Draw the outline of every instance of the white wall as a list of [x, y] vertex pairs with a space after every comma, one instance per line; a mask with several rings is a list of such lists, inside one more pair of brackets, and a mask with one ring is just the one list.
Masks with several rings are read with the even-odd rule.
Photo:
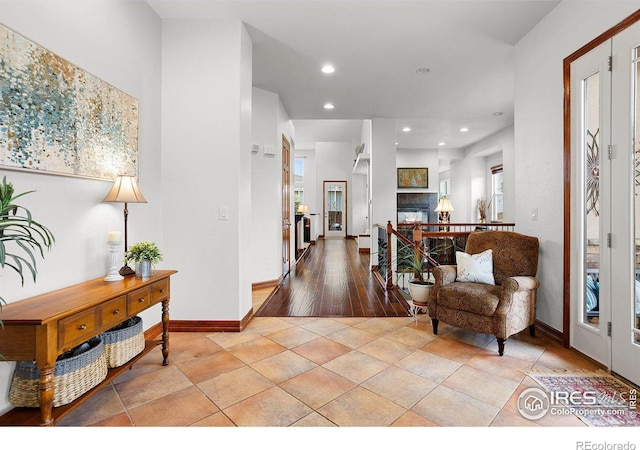
[[[138, 99], [139, 103], [139, 128], [140, 188], [148, 204], [129, 204], [129, 244], [143, 240], [156, 241], [163, 251], [160, 169], [161, 165], [160, 114], [161, 46], [161, 21], [145, 2], [113, 1], [78, 2], [74, 1], [50, 2], [22, 0], [1, 2], [0, 22], [72, 63]], [[6, 176], [18, 192], [37, 190], [20, 202], [30, 209], [36, 219], [52, 229], [56, 239], [54, 249], [37, 262], [39, 271], [36, 284], [29, 280], [21, 288], [19, 278], [8, 270], [0, 271], [0, 290], [6, 301], [11, 302], [107, 274], [109, 259], [106, 243], [108, 231], [123, 229], [123, 204], [101, 203], [111, 186], [111, 182], [1, 170], [0, 176]], [[10, 409], [7, 398], [14, 363], [0, 363], [0, 414]], [[145, 328], [160, 321], [159, 308], [143, 313]], [[158, 264], [159, 268], [172, 266], [171, 260]]]
[[[164, 244], [167, 262], [180, 271], [172, 281], [172, 320], [241, 320], [252, 307], [251, 290], [251, 147], [251, 41], [241, 21], [232, 20], [223, 22], [171, 20], [163, 24], [162, 105], [164, 232], [168, 238]], [[228, 220], [220, 217], [223, 210], [227, 210]]]
[[[353, 151], [351, 142], [316, 142], [315, 146], [316, 160], [316, 198], [318, 202], [318, 215], [319, 234], [323, 234], [323, 204], [324, 198], [323, 187], [324, 181], [347, 181], [347, 218], [350, 214], [352, 190], [351, 186], [353, 155]], [[346, 231], [347, 235], [352, 234], [352, 224], [348, 219]]]
[[[515, 76], [515, 194], [515, 220], [519, 232], [536, 236], [540, 239], [540, 257], [538, 275], [541, 285], [538, 291], [537, 315], [540, 320], [561, 331], [563, 327], [563, 101], [563, 78], [562, 65], [563, 59], [638, 9], [638, 2], [592, 1], [566, 1], [561, 3], [516, 45]], [[531, 220], [531, 210], [538, 207], [538, 221]]]
[[438, 192], [440, 179], [439, 176], [438, 150], [429, 149], [403, 148], [397, 148], [396, 153], [396, 168], [426, 167], [428, 170], [428, 185], [426, 189], [402, 189], [402, 192]]
[[[282, 270], [280, 266], [278, 257], [281, 253], [282, 229], [280, 225], [281, 209], [276, 206], [280, 204], [281, 192], [279, 187], [281, 183], [281, 165], [278, 157], [266, 155], [260, 150], [251, 156], [251, 252], [253, 261], [251, 273], [253, 283], [279, 279]], [[278, 118], [279, 98], [277, 94], [253, 87], [252, 129], [253, 143], [262, 146], [268, 145], [277, 149], [277, 153], [281, 153], [281, 137], [278, 133]]]
[[397, 185], [396, 162], [395, 129], [395, 120], [383, 118], [373, 118], [372, 123], [371, 134], [372, 138], [371, 149], [371, 164], [370, 168], [371, 174], [371, 196], [372, 200], [371, 213], [372, 228], [371, 233], [372, 244], [371, 248], [370, 265], [376, 265], [378, 257], [376, 253], [377, 249], [378, 226], [385, 228], [389, 220], [395, 228], [397, 224]]
[[451, 215], [451, 222], [476, 222], [480, 219], [477, 210], [477, 200], [482, 197], [489, 198], [491, 182], [489, 166], [494, 165], [499, 160], [503, 163], [505, 175], [504, 184], [504, 200], [505, 222], [513, 222], [515, 193], [514, 186], [514, 167], [513, 163], [514, 147], [514, 127], [508, 127], [464, 149], [465, 158], [451, 162], [449, 170], [440, 175], [451, 178], [451, 190], [450, 200], [455, 210]]

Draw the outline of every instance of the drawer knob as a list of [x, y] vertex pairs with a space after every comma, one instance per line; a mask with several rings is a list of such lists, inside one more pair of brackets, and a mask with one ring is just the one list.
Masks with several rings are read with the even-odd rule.
[[86, 324], [83, 324], [79, 326], [78, 329], [79, 330], [85, 330], [87, 328]]
[[145, 298], [140, 298], [139, 301], [141, 303], [143, 303], [145, 300]]
[[160, 289], [160, 291], [158, 291], [162, 294], [163, 294], [165, 293], [165, 289]]
[[113, 312], [114, 315], [116, 315], [120, 313], [120, 310], [119, 309], [115, 309]]

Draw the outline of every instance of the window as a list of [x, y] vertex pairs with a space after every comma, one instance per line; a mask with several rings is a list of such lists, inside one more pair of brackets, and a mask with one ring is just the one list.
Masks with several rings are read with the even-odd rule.
[[448, 178], [440, 181], [439, 197], [441, 198], [446, 196], [447, 198], [450, 194], [450, 179]]
[[503, 222], [503, 166], [501, 165], [491, 167], [492, 201], [491, 221]]

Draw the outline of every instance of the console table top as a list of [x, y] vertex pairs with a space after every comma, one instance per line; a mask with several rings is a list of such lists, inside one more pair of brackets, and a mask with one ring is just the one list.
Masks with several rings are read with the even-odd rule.
[[129, 276], [120, 281], [105, 281], [103, 277], [98, 278], [4, 305], [0, 313], [0, 317], [5, 324], [21, 324], [40, 325], [78, 312], [118, 296], [146, 286], [175, 274], [177, 270], [155, 270], [153, 276], [144, 279], [133, 276]]

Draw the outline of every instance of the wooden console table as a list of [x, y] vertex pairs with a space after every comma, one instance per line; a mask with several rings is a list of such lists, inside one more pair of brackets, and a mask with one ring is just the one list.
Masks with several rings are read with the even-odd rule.
[[[169, 322], [170, 276], [178, 272], [174, 270], [156, 270], [153, 277], [143, 279], [130, 276], [121, 281], [106, 282], [103, 277], [5, 305], [0, 313], [5, 327], [0, 329], [0, 353], [8, 361], [36, 361], [40, 374], [40, 408], [15, 408], [0, 417], [0, 425], [54, 425], [55, 421], [67, 414], [157, 345], [162, 344], [163, 365], [168, 365], [169, 341], [168, 326]], [[122, 366], [109, 370], [107, 377], [102, 383], [69, 404], [53, 408], [54, 392], [54, 367], [57, 357], [64, 352], [134, 316], [157, 303], [162, 303], [162, 336], [160, 340], [146, 341], [144, 351]]]

